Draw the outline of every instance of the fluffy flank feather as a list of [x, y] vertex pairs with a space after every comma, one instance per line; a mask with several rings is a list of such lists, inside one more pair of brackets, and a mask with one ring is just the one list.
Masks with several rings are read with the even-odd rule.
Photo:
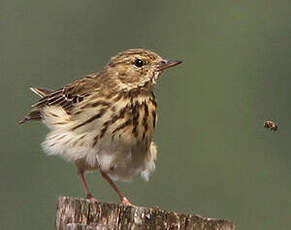
[[153, 142], [151, 142], [150, 148], [149, 152], [150, 152], [148, 159], [146, 159], [145, 168], [141, 171], [141, 175], [144, 180], [149, 181], [149, 177], [151, 173], [155, 170], [155, 162], [157, 158], [157, 145]]
[[70, 115], [68, 115], [64, 109], [60, 106], [47, 106], [43, 108], [41, 113], [43, 122], [51, 129], [53, 130], [62, 128], [63, 129], [68, 123], [69, 120], [70, 122]]

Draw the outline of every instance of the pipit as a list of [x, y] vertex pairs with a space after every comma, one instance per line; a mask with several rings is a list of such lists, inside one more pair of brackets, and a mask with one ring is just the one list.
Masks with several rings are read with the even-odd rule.
[[182, 61], [168, 61], [151, 51], [143, 49], [130, 49], [115, 55], [101, 71], [86, 76], [69, 84], [62, 88], [54, 91], [40, 88], [30, 88], [33, 92], [42, 98], [33, 106], [31, 111], [20, 123], [33, 120], [41, 120], [50, 130], [41, 147], [50, 155], [58, 155], [75, 164], [88, 199], [95, 199], [89, 191], [84, 174], [86, 172], [100, 170], [101, 174], [113, 188], [124, 205], [132, 205], [129, 201], [119, 190], [112, 180], [119, 180], [124, 181], [128, 180], [136, 173], [140, 173], [145, 180], [149, 180], [149, 175], [155, 168], [155, 162], [157, 155], [157, 148], [152, 139], [157, 121], [157, 103], [153, 91], [159, 76], [165, 69], [178, 65]]

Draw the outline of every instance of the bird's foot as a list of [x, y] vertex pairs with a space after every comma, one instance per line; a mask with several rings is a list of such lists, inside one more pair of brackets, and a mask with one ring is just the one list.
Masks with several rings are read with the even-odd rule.
[[86, 198], [90, 200], [91, 201], [97, 202], [96, 201], [98, 200], [90, 193], [88, 194], [87, 194]]
[[137, 207], [131, 203], [126, 197], [123, 197], [121, 201], [121, 203], [125, 206], [126, 206]]

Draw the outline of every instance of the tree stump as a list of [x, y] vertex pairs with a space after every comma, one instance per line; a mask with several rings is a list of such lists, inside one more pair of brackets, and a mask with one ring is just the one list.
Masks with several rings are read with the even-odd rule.
[[101, 201], [96, 202], [81, 198], [59, 197], [56, 218], [56, 229], [59, 230], [156, 230], [154, 229], [163, 230], [234, 230], [235, 226], [233, 222], [225, 220], [203, 217], [199, 215], [184, 214], [163, 210], [158, 208], [136, 207], [129, 207], [117, 204], [101, 202]]

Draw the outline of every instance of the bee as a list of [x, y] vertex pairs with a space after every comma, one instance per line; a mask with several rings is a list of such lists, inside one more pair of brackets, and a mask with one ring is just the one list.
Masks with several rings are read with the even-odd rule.
[[271, 121], [264, 121], [264, 127], [271, 130], [275, 132], [276, 131], [278, 130], [278, 127], [275, 122]]

